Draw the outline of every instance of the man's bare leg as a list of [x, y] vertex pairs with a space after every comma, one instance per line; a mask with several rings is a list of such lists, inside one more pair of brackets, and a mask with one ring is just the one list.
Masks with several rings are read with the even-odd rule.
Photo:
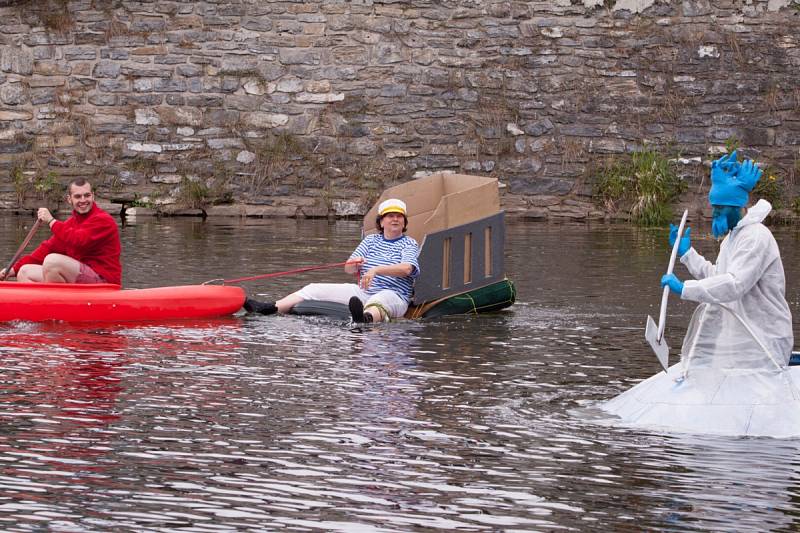
[[27, 283], [40, 283], [44, 281], [44, 277], [42, 267], [41, 265], [27, 264], [22, 266], [16, 276], [18, 282]]
[[75, 283], [80, 273], [80, 262], [66, 255], [51, 253], [44, 260], [42, 267], [44, 281], [50, 283]]

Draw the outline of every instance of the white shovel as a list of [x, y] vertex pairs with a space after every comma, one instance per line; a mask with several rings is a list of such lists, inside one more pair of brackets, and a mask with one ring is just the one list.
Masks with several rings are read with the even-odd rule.
[[[668, 286], [664, 286], [663, 291], [658, 325], [657, 326], [652, 317], [648, 315], [646, 324], [645, 337], [655, 353], [658, 360], [666, 373], [668, 369], [669, 348], [663, 337], [665, 326], [667, 302], [670, 290]], [[685, 210], [679, 225], [676, 239], [673, 246], [667, 271], [667, 275], [672, 273], [679, 245], [687, 218], [689, 210]]]

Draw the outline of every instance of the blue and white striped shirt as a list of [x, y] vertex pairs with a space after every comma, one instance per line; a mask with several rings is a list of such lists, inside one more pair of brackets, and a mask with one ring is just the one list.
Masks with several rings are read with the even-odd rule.
[[413, 266], [412, 273], [408, 276], [400, 277], [379, 275], [375, 276], [366, 292], [369, 296], [387, 288], [409, 301], [411, 300], [414, 279], [419, 275], [419, 266], [417, 258], [419, 253], [419, 246], [413, 238], [405, 235], [393, 240], [386, 240], [382, 234], [371, 234], [364, 238], [349, 258], [361, 257], [365, 260], [360, 269], [360, 275], [366, 273], [369, 269], [377, 266], [394, 265], [401, 263], [406, 263]]

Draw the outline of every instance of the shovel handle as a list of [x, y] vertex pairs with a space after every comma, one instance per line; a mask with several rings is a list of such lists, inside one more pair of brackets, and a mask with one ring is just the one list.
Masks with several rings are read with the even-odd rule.
[[[668, 268], [666, 274], [671, 274], [673, 271], [679, 245], [686, 222], [688, 215], [688, 209], [683, 211], [683, 214], [678, 229], [676, 238], [673, 245]], [[662, 341], [665, 327], [667, 303], [670, 289], [665, 285], [662, 295], [661, 305], [659, 317], [658, 335], [657, 338], [659, 342]]]

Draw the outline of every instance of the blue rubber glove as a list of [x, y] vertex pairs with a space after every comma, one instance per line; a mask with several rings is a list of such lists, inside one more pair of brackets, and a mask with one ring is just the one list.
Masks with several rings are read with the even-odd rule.
[[740, 165], [737, 160], [738, 155], [736, 149], [732, 153], [727, 154], [712, 162], [711, 169], [711, 177], [714, 182], [726, 181], [732, 179], [739, 169]]
[[[690, 227], [686, 227], [679, 242], [678, 249], [678, 257], [681, 257], [691, 249], [690, 231]], [[677, 236], [678, 226], [670, 224], [669, 244], [671, 249], [673, 247]]]
[[680, 296], [683, 292], [684, 284], [673, 274], [664, 274], [661, 279], [661, 287], [669, 286], [670, 290]]
[[747, 191], [751, 191], [762, 176], [763, 172], [753, 160], [748, 159], [740, 166], [736, 177], [741, 187]]

